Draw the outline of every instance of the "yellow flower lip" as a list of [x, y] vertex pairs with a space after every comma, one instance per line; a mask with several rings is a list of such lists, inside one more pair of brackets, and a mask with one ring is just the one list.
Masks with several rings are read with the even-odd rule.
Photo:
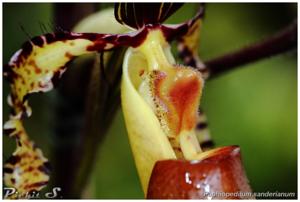
[[130, 48], [125, 55], [123, 67], [123, 75], [121, 89], [122, 107], [129, 138], [131, 147], [138, 172], [144, 192], [146, 193], [150, 176], [155, 162], [162, 159], [175, 159], [176, 156], [168, 140], [160, 126], [160, 124], [155, 114], [138, 92], [130, 78], [129, 66], [132, 61], [130, 57], [137, 57], [134, 52], [134, 50]]
[[192, 159], [196, 159], [201, 150], [194, 131], [196, 125], [197, 113], [203, 85], [203, 81], [200, 73], [188, 67], [183, 67], [176, 65], [172, 56], [169, 46], [160, 30], [151, 30], [144, 43], [139, 47], [134, 49], [130, 48], [125, 55], [123, 66], [123, 74], [121, 90], [122, 106], [129, 138], [136, 165], [145, 195], [147, 190], [149, 180], [153, 167], [158, 160], [174, 159], [179, 158]]

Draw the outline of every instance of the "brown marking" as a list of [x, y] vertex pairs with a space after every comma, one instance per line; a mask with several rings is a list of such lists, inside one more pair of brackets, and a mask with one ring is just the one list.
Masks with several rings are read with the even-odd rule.
[[44, 88], [46, 86], [40, 82], [38, 82], [38, 86], [41, 88]]
[[100, 40], [96, 41], [95, 41], [93, 45], [89, 45], [86, 49], [88, 51], [98, 51], [103, 50], [106, 45], [106, 43], [104, 41]]
[[10, 179], [12, 184], [15, 184], [16, 182], [17, 181], [13, 178]]
[[13, 169], [11, 168], [4, 167], [3, 170], [4, 173], [13, 173]]
[[8, 164], [14, 165], [18, 163], [18, 161], [19, 163], [21, 159], [20, 156], [13, 156], [15, 155], [12, 156], [8, 159], [6, 163], [10, 163]]
[[35, 169], [31, 166], [28, 167], [28, 168], [23, 171], [25, 172], [31, 172]]
[[182, 149], [179, 147], [173, 147], [173, 149], [178, 151], [181, 152], [182, 152]]
[[41, 35], [40, 37], [36, 37], [31, 40], [33, 43], [35, 45], [39, 47], [43, 47], [44, 41]]
[[34, 60], [30, 60], [28, 63], [28, 65], [32, 66], [34, 69], [36, 74], [40, 74], [41, 73], [41, 69], [39, 68]]
[[25, 80], [24, 77], [19, 77], [19, 78], [23, 84], [25, 84]]
[[205, 122], [199, 122], [201, 123], [197, 123], [196, 128], [198, 130], [202, 130], [207, 128], [208, 126], [209, 125]]
[[214, 143], [212, 140], [209, 140], [205, 141], [201, 143], [200, 144], [201, 148], [210, 148], [214, 147], [215, 144]]
[[38, 172], [33, 172], [33, 176], [37, 177], [39, 174]]
[[184, 37], [188, 38], [189, 37], [193, 35], [195, 31], [199, 28], [200, 24], [199, 23], [195, 23], [192, 27], [190, 27], [188, 32]]
[[161, 86], [163, 81], [166, 77], [166, 74], [163, 72], [156, 71], [152, 72], [154, 73], [154, 94], [160, 97], [160, 96], [161, 92], [160, 94]]
[[[27, 152], [23, 153], [20, 155], [21, 160], [22, 159], [29, 158], [32, 156]], [[26, 146], [26, 142], [24, 140], [24, 142]]]
[[141, 71], [140, 69], [139, 76], [142, 76], [144, 74], [145, 70], [143, 68]]
[[11, 128], [9, 129], [4, 129], [3, 131], [6, 135], [10, 135], [16, 131], [16, 128]]
[[65, 55], [66, 58], [70, 60], [74, 57], [70, 52], [66, 52]]
[[41, 182], [32, 183], [34, 184], [29, 184], [25, 186], [24, 185], [24, 189], [31, 189], [40, 187], [44, 186], [48, 184], [48, 181], [39, 181]]
[[44, 173], [46, 174], [50, 174], [50, 171], [49, 166], [48, 168], [45, 162], [44, 165], [40, 165], [38, 168], [38, 170], [39, 170]]

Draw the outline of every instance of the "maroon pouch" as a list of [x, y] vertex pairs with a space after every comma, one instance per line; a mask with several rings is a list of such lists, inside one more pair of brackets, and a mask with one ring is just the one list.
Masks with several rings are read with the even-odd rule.
[[181, 160], [167, 160], [159, 161], [155, 164], [149, 183], [147, 195], [147, 199], [254, 199], [250, 186], [241, 161], [240, 148], [237, 146], [228, 146], [211, 150], [207, 152], [202, 160], [189, 161]]

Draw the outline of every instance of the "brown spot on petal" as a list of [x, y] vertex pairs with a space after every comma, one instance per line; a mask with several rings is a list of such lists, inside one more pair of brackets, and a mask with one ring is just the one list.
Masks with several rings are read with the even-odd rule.
[[38, 170], [44, 173], [49, 175], [50, 173], [50, 166], [48, 162], [45, 162], [44, 165], [40, 165], [38, 168]]
[[74, 57], [70, 52], [66, 52], [65, 55], [66, 58], [71, 59]]
[[26, 170], [25, 168], [25, 172], [31, 172], [35, 169], [31, 166], [29, 166]]
[[144, 74], [145, 70], [143, 68], [141, 71], [140, 69], [139, 76], [142, 76]]
[[14, 133], [16, 129], [15, 128], [12, 128], [8, 129], [4, 129], [3, 132], [7, 135], [9, 135], [13, 133], [13, 131]]
[[88, 51], [92, 51], [103, 50], [106, 44], [102, 41], [97, 41], [92, 45], [88, 46], [86, 50]]
[[41, 73], [41, 69], [39, 68], [34, 60], [30, 60], [28, 63], [28, 65], [29, 65], [33, 67], [36, 74], [40, 74]]
[[17, 183], [15, 182], [17, 181], [13, 178], [11, 178], [12, 185], [13, 184]]
[[14, 165], [18, 163], [21, 159], [19, 156], [13, 156], [15, 155], [12, 156], [8, 159], [6, 163], [8, 163]]
[[13, 169], [5, 167], [3, 169], [4, 174], [5, 173], [13, 173]]
[[27, 185], [23, 188], [27, 189], [31, 189], [39, 187], [44, 186], [48, 184], [48, 181], [40, 181], [42, 182], [38, 182], [31, 184]]

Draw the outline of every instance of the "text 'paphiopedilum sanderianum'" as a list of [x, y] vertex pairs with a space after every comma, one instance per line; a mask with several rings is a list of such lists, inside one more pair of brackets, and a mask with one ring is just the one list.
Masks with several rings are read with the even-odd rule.
[[[26, 133], [21, 120], [31, 115], [31, 110], [28, 104], [28, 95], [33, 93], [50, 91], [65, 71], [68, 64], [74, 57], [93, 52], [111, 51], [119, 47], [128, 47], [124, 58], [121, 90], [122, 106], [131, 147], [144, 192], [150, 198], [181, 198], [177, 193], [165, 193], [160, 194], [160, 190], [156, 191], [153, 187], [158, 187], [155, 175], [160, 172], [155, 166], [155, 174], [151, 177], [153, 168], [159, 161], [168, 160], [202, 161], [220, 155], [236, 156], [239, 152], [236, 147], [213, 150], [205, 152], [201, 148], [201, 143], [207, 141], [206, 133], [196, 131], [205, 127], [196, 123], [203, 119], [199, 110], [200, 100], [205, 79], [207, 75], [206, 69], [198, 57], [198, 40], [204, 9], [201, 4], [195, 17], [181, 24], [175, 25], [165, 25], [161, 23], [180, 8], [181, 4], [166, 3], [146, 4], [121, 3], [115, 5], [115, 16], [117, 21], [129, 27], [134, 30], [124, 34], [77, 33], [71, 32], [51, 33], [36, 37], [25, 43], [21, 49], [15, 53], [4, 70], [4, 76], [10, 81], [11, 91], [8, 102], [12, 109], [9, 121], [5, 122], [4, 129], [8, 135], [16, 139], [17, 143], [17, 148], [4, 166], [4, 180], [6, 185], [16, 188], [18, 192], [23, 193], [35, 190], [39, 191], [46, 186], [49, 180], [49, 170], [48, 161], [30, 139]], [[170, 41], [178, 41], [178, 49], [185, 65], [177, 65], [171, 52]], [[242, 184], [236, 184], [227, 189], [222, 186], [217, 190], [234, 191], [244, 190], [251, 191], [245, 179]], [[239, 178], [246, 179], [241, 166], [237, 172]], [[202, 198], [198, 195], [185, 194], [183, 198]], [[226, 167], [221, 172], [229, 174], [233, 169]], [[228, 180], [232, 184], [236, 177], [231, 177], [222, 182], [226, 184]], [[235, 161], [240, 166], [239, 155]]]

